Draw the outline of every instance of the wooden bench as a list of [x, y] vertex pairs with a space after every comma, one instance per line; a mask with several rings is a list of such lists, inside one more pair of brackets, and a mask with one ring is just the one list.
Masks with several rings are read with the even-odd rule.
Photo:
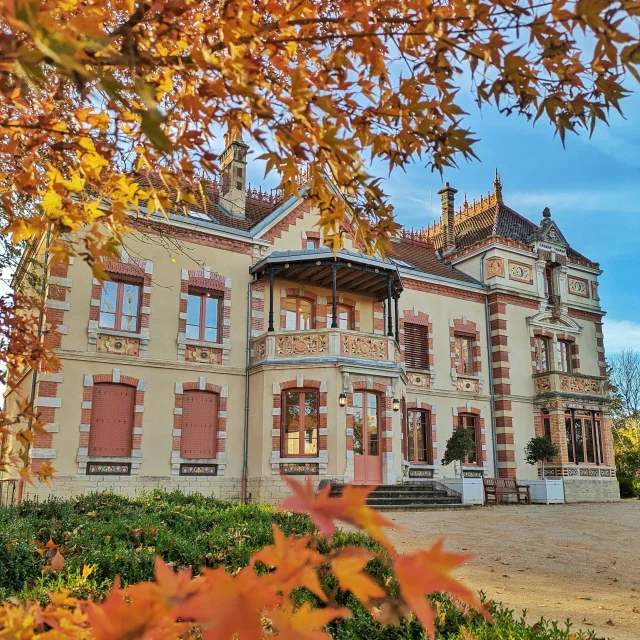
[[528, 485], [518, 484], [515, 479], [499, 478], [488, 478], [484, 477], [483, 481], [485, 496], [485, 504], [500, 504], [502, 496], [509, 495], [516, 495], [518, 503], [531, 504], [530, 489]]

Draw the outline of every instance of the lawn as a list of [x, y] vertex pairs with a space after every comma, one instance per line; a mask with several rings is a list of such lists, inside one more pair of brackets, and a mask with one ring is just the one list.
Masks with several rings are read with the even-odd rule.
[[[0, 599], [16, 598], [46, 601], [52, 590], [62, 587], [70, 588], [74, 596], [101, 599], [107, 594], [116, 574], [126, 584], [152, 579], [154, 557], [158, 555], [176, 567], [192, 567], [195, 573], [202, 567], [223, 567], [230, 571], [246, 565], [253, 552], [272, 542], [272, 524], [276, 522], [286, 534], [305, 534], [315, 530], [307, 516], [276, 511], [264, 505], [242, 505], [195, 495], [158, 492], [133, 499], [108, 493], [87, 495], [65, 501], [55, 500], [39, 503], [27, 502], [17, 507], [0, 509]], [[571, 636], [564, 627], [520, 619], [507, 609], [494, 605], [495, 625], [491, 626], [474, 613], [464, 617], [444, 596], [436, 596], [440, 637], [463, 640], [565, 640]], [[336, 639], [366, 638], [370, 640], [424, 638], [424, 633], [413, 619], [396, 627], [380, 627], [349, 593], [339, 593], [338, 601], [352, 609], [354, 615], [350, 620], [331, 623], [329, 630]], [[354, 544], [375, 548], [375, 543], [361, 534], [339, 532], [332, 540], [333, 547]], [[372, 561], [368, 568], [376, 580], [393, 581], [389, 569], [380, 561]], [[47, 561], [58, 549], [66, 561], [59, 571], [48, 570]], [[322, 579], [325, 590], [338, 588], [328, 572]], [[314, 600], [314, 596], [302, 589], [296, 595], [296, 601]], [[319, 550], [329, 552], [329, 545], [323, 544]], [[46, 549], [50, 539], [57, 548]], [[86, 567], [93, 569], [86, 577]]]

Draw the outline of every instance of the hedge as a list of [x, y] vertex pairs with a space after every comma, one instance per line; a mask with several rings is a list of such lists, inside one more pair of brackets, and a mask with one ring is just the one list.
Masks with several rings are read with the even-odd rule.
[[[247, 564], [252, 553], [272, 542], [272, 525], [275, 521], [287, 535], [312, 533], [315, 527], [305, 515], [277, 511], [265, 505], [242, 505], [203, 496], [158, 492], [132, 498], [109, 493], [91, 494], [67, 500], [52, 499], [40, 503], [27, 501], [16, 507], [0, 508], [0, 600], [14, 598], [47, 601], [52, 590], [66, 586], [74, 596], [100, 599], [106, 596], [116, 575], [126, 584], [152, 579], [154, 558], [157, 554], [177, 567], [191, 567], [196, 573], [200, 567], [223, 567], [232, 571]], [[541, 620], [532, 625], [524, 618], [497, 604], [491, 606], [497, 623], [489, 626], [480, 615], [463, 616], [445, 596], [432, 596], [439, 610], [438, 623], [439, 637], [455, 640], [472, 637], [476, 640], [566, 640], [570, 638], [571, 627]], [[353, 610], [353, 618], [332, 623], [328, 628], [336, 639], [398, 640], [425, 639], [425, 634], [415, 620], [406, 621], [397, 627], [381, 627], [350, 593], [339, 592], [338, 600]], [[46, 561], [37, 550], [51, 539], [59, 546], [67, 564], [58, 572], [42, 572]], [[337, 532], [332, 542], [333, 547], [354, 544], [377, 550], [376, 543], [362, 534]], [[389, 583], [393, 578], [384, 564], [374, 559], [367, 568], [378, 580]], [[301, 588], [295, 597], [301, 602], [315, 597]], [[330, 574], [323, 578], [325, 588], [338, 588]], [[82, 570], [87, 564], [96, 567], [88, 578], [82, 578]], [[331, 547], [323, 541], [319, 551], [327, 553]], [[591, 631], [578, 638], [596, 638]]]

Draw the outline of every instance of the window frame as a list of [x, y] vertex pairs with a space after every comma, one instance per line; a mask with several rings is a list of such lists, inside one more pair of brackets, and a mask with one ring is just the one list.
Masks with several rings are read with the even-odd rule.
[[[355, 446], [356, 441], [354, 432], [354, 442], [353, 447], [354, 455], [382, 457], [382, 393], [368, 389], [360, 389], [353, 392], [353, 405], [352, 409], [358, 408], [355, 404], [355, 398], [358, 394], [362, 395], [362, 432], [361, 437], [362, 453], [357, 454]], [[378, 454], [373, 454], [369, 453], [369, 443], [370, 445], [368, 430], [369, 408], [367, 398], [370, 395], [376, 397], [376, 416], [377, 444]], [[366, 448], [365, 450], [364, 433], [366, 433]]]
[[[406, 451], [405, 449], [406, 460], [413, 465], [434, 465], [431, 411], [426, 409], [414, 408], [407, 409], [407, 415], [405, 423]], [[422, 461], [417, 459], [418, 448], [417, 443], [417, 432], [414, 421], [413, 436], [410, 435], [411, 414], [422, 414], [426, 415], [424, 424], [425, 432], [425, 454], [426, 460]], [[414, 440], [413, 441], [414, 460], [410, 455], [410, 439]]]
[[[602, 416], [600, 412], [596, 411], [577, 409], [568, 409], [564, 411], [565, 423], [565, 435], [567, 447], [567, 456], [569, 463], [578, 466], [599, 466], [605, 463], [602, 448], [602, 436], [601, 432]], [[587, 440], [585, 437], [585, 420], [591, 420], [591, 434], [594, 456], [594, 462], [587, 461]], [[583, 461], [578, 460], [578, 451], [576, 443], [576, 432], [575, 428], [576, 414], [580, 414], [576, 417], [581, 421], [582, 433], [582, 449]], [[569, 441], [569, 435], [571, 435], [571, 447]]]
[[[428, 371], [430, 368], [429, 345], [429, 331], [427, 326], [417, 322], [405, 321], [404, 326], [404, 354], [405, 364], [407, 368], [423, 371]], [[423, 351], [417, 354], [413, 353], [413, 349], [409, 349], [409, 345], [414, 343], [407, 340], [407, 327], [417, 327], [417, 331], [424, 332], [424, 344], [422, 345]], [[411, 328], [409, 332], [414, 331]]]
[[[473, 429], [474, 434], [473, 434], [476, 447], [475, 462], [469, 462], [468, 455], [462, 465], [471, 466], [476, 466], [483, 467], [484, 465], [481, 437], [481, 431], [480, 427], [479, 416], [468, 412], [458, 413], [458, 427], [461, 427], [469, 429]], [[468, 420], [469, 418], [473, 419], [473, 427], [463, 424], [463, 420]]]
[[[283, 390], [281, 397], [281, 422], [280, 453], [282, 458], [317, 458], [320, 453], [319, 445], [320, 443], [320, 394], [318, 389], [302, 387]], [[305, 435], [306, 431], [303, 424], [299, 430], [298, 439], [299, 449], [299, 453], [295, 454], [287, 452], [287, 443], [288, 441], [286, 427], [286, 393], [297, 393], [299, 397], [298, 404], [300, 416], [304, 415], [305, 394], [312, 393], [316, 396], [316, 432], [315, 436], [316, 448], [316, 453], [304, 453]]]
[[[316, 250], [320, 248], [320, 238], [305, 238], [304, 243], [304, 250]], [[313, 246], [308, 246], [311, 244]]]
[[[471, 376], [475, 375], [474, 369], [473, 352], [473, 346], [474, 340], [471, 336], [460, 334], [454, 334], [454, 352], [456, 356], [456, 374], [462, 376]], [[468, 358], [465, 362], [463, 345], [466, 341], [468, 345]], [[457, 358], [459, 348], [460, 359]], [[468, 367], [469, 371], [464, 370]]]
[[546, 266], [544, 274], [544, 283], [545, 295], [547, 299], [551, 299], [555, 294], [554, 267], [550, 266]]
[[[340, 309], [347, 310], [347, 328], [345, 329], [338, 326], [338, 329], [345, 330], [355, 330], [355, 306], [344, 303], [337, 303], [337, 308], [338, 324], [340, 320]], [[332, 301], [329, 301], [327, 307], [327, 328], [331, 328], [331, 324], [333, 319], [332, 306]]]
[[[188, 322], [188, 318], [189, 298], [187, 298], [187, 316], [185, 326], [185, 335], [187, 341], [192, 340], [202, 342], [207, 342], [213, 344], [220, 344], [222, 341], [222, 333], [223, 303], [224, 297], [221, 291], [215, 290], [203, 289], [195, 287], [189, 287], [187, 295], [200, 297], [199, 321], [198, 325], [198, 338], [190, 338], [188, 335], [188, 326], [196, 326]], [[217, 340], [208, 340], [204, 337], [206, 333], [206, 329], [211, 327], [206, 327], [206, 301], [213, 298], [218, 300], [218, 307], [216, 316], [217, 320], [216, 332]]]
[[[534, 354], [536, 370], [536, 373], [549, 373], [552, 369], [550, 359], [550, 339], [544, 336], [536, 335], [534, 337]], [[546, 358], [546, 366], [543, 368], [542, 354], [543, 350], [542, 347], [544, 344], [544, 351]]]
[[[559, 339], [556, 343], [556, 366], [558, 371], [569, 374], [573, 373], [572, 360], [572, 343], [567, 340]], [[565, 353], [563, 353], [563, 348], [564, 346]]]
[[548, 410], [542, 410], [541, 414], [542, 424], [544, 432], [544, 437], [547, 437], [552, 442], [551, 429], [551, 420], [550, 415]]
[[[291, 296], [287, 295], [285, 299], [284, 332], [314, 330], [316, 327], [316, 302], [314, 299], [304, 296]], [[305, 301], [309, 303], [311, 308], [310, 319], [310, 328], [300, 328], [300, 301]], [[288, 300], [296, 300], [296, 329], [287, 329], [287, 315], [288, 310], [286, 307]]]
[[[118, 274], [109, 274], [110, 279], [103, 282], [100, 291], [100, 302], [98, 310], [98, 328], [108, 331], [116, 331], [133, 334], [139, 334], [141, 330], [141, 313], [143, 289], [143, 280], [137, 276], [130, 276]], [[114, 316], [114, 327], [109, 327], [102, 324], [102, 314], [103, 294], [105, 290], [105, 283], [109, 282], [117, 284], [116, 295], [116, 307], [114, 312], [104, 312]], [[135, 315], [123, 314], [122, 309], [125, 285], [134, 285], [138, 287], [137, 306]], [[136, 317], [136, 329], [134, 330], [120, 328], [122, 324], [123, 317]]]

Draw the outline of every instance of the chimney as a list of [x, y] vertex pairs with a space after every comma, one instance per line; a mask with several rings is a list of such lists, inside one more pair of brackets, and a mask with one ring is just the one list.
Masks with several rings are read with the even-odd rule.
[[452, 188], [447, 181], [445, 187], [437, 192], [441, 197], [441, 225], [443, 232], [443, 246], [442, 255], [446, 255], [455, 249], [455, 234], [454, 217], [455, 213], [454, 202], [454, 197], [458, 190]]
[[241, 217], [246, 217], [246, 159], [248, 147], [243, 141], [241, 130], [231, 129], [225, 135], [225, 149], [220, 159], [221, 178], [220, 197], [220, 203], [230, 214]]

